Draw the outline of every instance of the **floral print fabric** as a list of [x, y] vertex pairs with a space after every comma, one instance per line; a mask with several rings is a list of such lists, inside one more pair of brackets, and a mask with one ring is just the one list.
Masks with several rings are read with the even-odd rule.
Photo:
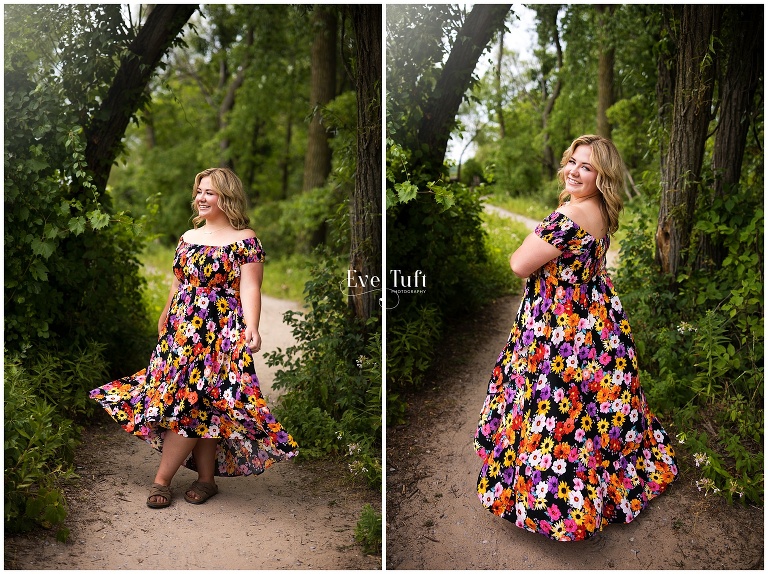
[[601, 530], [607, 523], [632, 521], [651, 499], [665, 491], [678, 474], [673, 448], [657, 418], [650, 412], [638, 378], [636, 353], [628, 320], [604, 266], [610, 238], [596, 239], [564, 214], [555, 211], [538, 226], [534, 233], [563, 252], [528, 278], [514, 327], [493, 371], [473, 444], [483, 463], [476, 490], [484, 507], [523, 528], [559, 541], [582, 540]]
[[[163, 438], [168, 431], [187, 437], [217, 439], [216, 476], [230, 476], [260, 474], [274, 462], [297, 455], [297, 444], [271, 413], [261, 393], [250, 348], [245, 344], [245, 326], [239, 293], [241, 264], [265, 261], [264, 251], [258, 238], [245, 239], [226, 246], [207, 246], [187, 243], [181, 238], [177, 246], [173, 269], [181, 285], [172, 300], [167, 319], [147, 368], [133, 375], [109, 383], [90, 392], [90, 397], [98, 401], [125, 430], [143, 439], [156, 449], [162, 451]], [[184, 465], [196, 471], [194, 458], [191, 454]]]

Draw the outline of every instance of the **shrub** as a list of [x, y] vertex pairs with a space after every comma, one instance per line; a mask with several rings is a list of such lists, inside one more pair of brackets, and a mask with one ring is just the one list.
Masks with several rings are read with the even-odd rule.
[[382, 545], [382, 517], [381, 513], [375, 511], [370, 504], [366, 504], [363, 508], [360, 518], [355, 528], [355, 538], [363, 547], [365, 554], [376, 554], [380, 553]]
[[374, 316], [366, 322], [358, 320], [349, 309], [342, 288], [345, 282], [342, 263], [323, 249], [317, 249], [316, 264], [311, 271], [312, 279], [305, 285], [307, 312], [287, 311], [283, 319], [290, 326], [297, 344], [284, 350], [279, 349], [266, 355], [267, 365], [278, 366], [274, 387], [286, 390], [275, 410], [300, 445], [300, 456], [315, 457], [336, 454], [349, 456], [351, 473], [363, 477], [372, 486], [381, 487], [381, 411], [382, 389], [380, 318]]
[[81, 429], [71, 418], [80, 419], [88, 410], [86, 389], [94, 388], [104, 382], [106, 368], [97, 346], [89, 346], [83, 353], [73, 358], [62, 355], [49, 355], [23, 359], [18, 355], [6, 355], [4, 371], [4, 431], [5, 527], [7, 532], [21, 532], [30, 530], [38, 525], [47, 528], [57, 527], [57, 538], [65, 540], [69, 531], [61, 526], [66, 517], [67, 507], [60, 487], [62, 482], [76, 478], [71, 465]]
[[673, 279], [659, 274], [648, 245], [652, 245], [656, 209], [649, 198], [634, 200], [629, 207], [636, 215], [627, 225], [627, 232], [622, 243], [622, 265], [616, 277], [617, 289], [629, 313], [642, 367], [641, 380], [653, 407], [672, 416], [702, 475], [699, 485], [701, 489], [720, 493], [730, 500], [736, 497], [744, 501], [763, 502], [763, 441], [764, 421], [763, 398], [763, 283], [761, 275], [764, 218], [761, 192], [747, 189], [735, 196], [715, 200], [699, 206], [692, 245], [698, 246], [700, 237], [706, 235], [722, 246], [724, 258], [721, 265], [689, 263], [687, 270]]

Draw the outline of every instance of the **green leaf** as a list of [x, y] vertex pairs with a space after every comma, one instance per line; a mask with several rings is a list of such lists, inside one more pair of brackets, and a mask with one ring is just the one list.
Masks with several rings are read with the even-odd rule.
[[109, 215], [103, 212], [97, 211], [99, 210], [95, 210], [88, 213], [88, 219], [93, 229], [96, 230], [106, 227], [109, 223], [110, 219]]
[[407, 203], [415, 198], [418, 192], [418, 187], [414, 185], [408, 181], [400, 183], [394, 185], [397, 192], [399, 201], [402, 203]]

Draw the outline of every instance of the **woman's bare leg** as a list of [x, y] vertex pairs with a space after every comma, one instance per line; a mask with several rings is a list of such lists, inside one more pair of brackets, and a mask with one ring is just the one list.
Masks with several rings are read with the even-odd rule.
[[[163, 448], [160, 465], [157, 472], [154, 482], [168, 486], [176, 473], [188, 456], [193, 450], [200, 439], [183, 437], [169, 430], [165, 434], [163, 442]], [[162, 496], [154, 496], [149, 499], [154, 502], [165, 502], [166, 498]]]
[[[215, 458], [218, 439], [199, 439], [192, 452], [194, 456], [198, 474], [198, 481], [208, 483], [215, 484], [214, 476], [215, 470]], [[190, 498], [199, 499], [199, 497], [194, 491], [188, 490], [187, 494]]]

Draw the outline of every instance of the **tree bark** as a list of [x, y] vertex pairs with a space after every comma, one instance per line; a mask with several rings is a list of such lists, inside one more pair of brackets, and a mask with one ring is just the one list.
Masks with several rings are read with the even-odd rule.
[[[254, 29], [252, 24], [249, 24], [246, 36], [246, 53], [242, 63], [235, 77], [229, 85], [219, 106], [217, 117], [219, 132], [225, 134], [222, 138], [219, 145], [219, 166], [234, 169], [233, 163], [229, 154], [230, 140], [226, 135], [226, 129], [228, 125], [227, 117], [234, 107], [236, 99], [237, 92], [244, 82], [248, 69], [251, 57], [251, 49], [254, 43]], [[222, 90], [225, 86], [229, 75], [226, 64], [226, 54], [223, 54], [221, 60], [220, 78], [219, 87]]]
[[155, 5], [137, 36], [128, 48], [128, 54], [121, 59], [119, 68], [104, 100], [98, 111], [94, 113], [86, 132], [87, 143], [85, 155], [88, 166], [92, 173], [94, 186], [100, 191], [105, 189], [111, 168], [120, 152], [122, 139], [131, 118], [146, 100], [145, 89], [160, 61], [193, 13], [198, 9], [197, 5]]
[[559, 169], [559, 163], [551, 146], [548, 128], [549, 119], [562, 89], [562, 81], [560, 74], [563, 64], [563, 53], [559, 35], [558, 22], [559, 5], [541, 5], [536, 7], [537, 16], [540, 20], [539, 41], [541, 45], [545, 45], [551, 40], [555, 46], [556, 58], [555, 82], [551, 94], [547, 95], [547, 77], [550, 72], [542, 67], [542, 94], [546, 98], [541, 120], [543, 139], [543, 146], [542, 150], [544, 171], [549, 179], [553, 178]]
[[[752, 115], [755, 110], [755, 93], [763, 75], [763, 55], [764, 9], [762, 5], [735, 5], [726, 7], [724, 17], [723, 45], [726, 52], [720, 60], [724, 62], [725, 72], [720, 82], [720, 115], [716, 132], [712, 159], [713, 183], [713, 199], [726, 197], [739, 183], [743, 159]], [[697, 268], [720, 267], [725, 256], [721, 241], [708, 235], [702, 235], [697, 260]]]
[[[366, 319], [372, 316], [378, 307], [384, 279], [381, 267], [381, 206], [382, 173], [381, 90], [382, 66], [381, 42], [382, 10], [381, 5], [357, 5], [349, 7], [356, 41], [357, 149], [357, 166], [355, 178], [355, 188], [350, 203], [350, 226], [351, 230], [350, 273], [365, 280], [365, 286], [358, 280], [350, 287], [348, 300], [356, 318]], [[378, 277], [381, 284], [378, 289], [371, 285], [372, 277]]]
[[322, 113], [320, 108], [328, 104], [335, 96], [337, 64], [336, 58], [337, 48], [337, 12], [335, 7], [316, 5], [313, 9], [313, 23], [314, 35], [311, 54], [310, 105], [313, 112], [308, 131], [302, 191], [306, 191], [324, 186], [331, 169], [331, 152], [327, 130], [322, 121]]
[[436, 174], [444, 171], [443, 163], [448, 141], [462, 100], [471, 83], [473, 73], [479, 58], [495, 33], [503, 24], [511, 5], [474, 5], [464, 23], [432, 93], [425, 107], [418, 131], [418, 144], [415, 149], [424, 149], [423, 162]]
[[717, 34], [723, 7], [710, 5], [685, 5], [682, 9], [677, 46], [676, 71], [673, 112], [667, 163], [662, 174], [662, 195], [656, 237], [656, 256], [662, 272], [676, 275], [684, 263], [685, 250], [688, 248], [693, 224], [693, 217], [711, 111], [715, 64], [713, 55], [709, 51], [710, 40], [713, 34]]
[[614, 93], [614, 71], [615, 49], [608, 33], [609, 21], [615, 10], [615, 5], [594, 5], [598, 18], [598, 74], [597, 133], [606, 138], [611, 138], [611, 126], [607, 116], [607, 111], [613, 104], [615, 100]]
[[502, 66], [504, 49], [504, 39], [505, 37], [504, 28], [502, 27], [499, 34], [498, 51], [495, 71], [496, 113], [499, 126], [499, 135], [502, 140], [506, 137], [506, 132], [504, 116], [502, 90], [503, 90], [501, 79]]
[[676, 71], [676, 52], [673, 35], [674, 21], [680, 21], [682, 6], [665, 5], [661, 7], [660, 51], [657, 61], [657, 72], [656, 95], [658, 113], [657, 117], [660, 128], [658, 136], [660, 167], [661, 174], [666, 172], [669, 138], [669, 128], [671, 120], [673, 106]]

